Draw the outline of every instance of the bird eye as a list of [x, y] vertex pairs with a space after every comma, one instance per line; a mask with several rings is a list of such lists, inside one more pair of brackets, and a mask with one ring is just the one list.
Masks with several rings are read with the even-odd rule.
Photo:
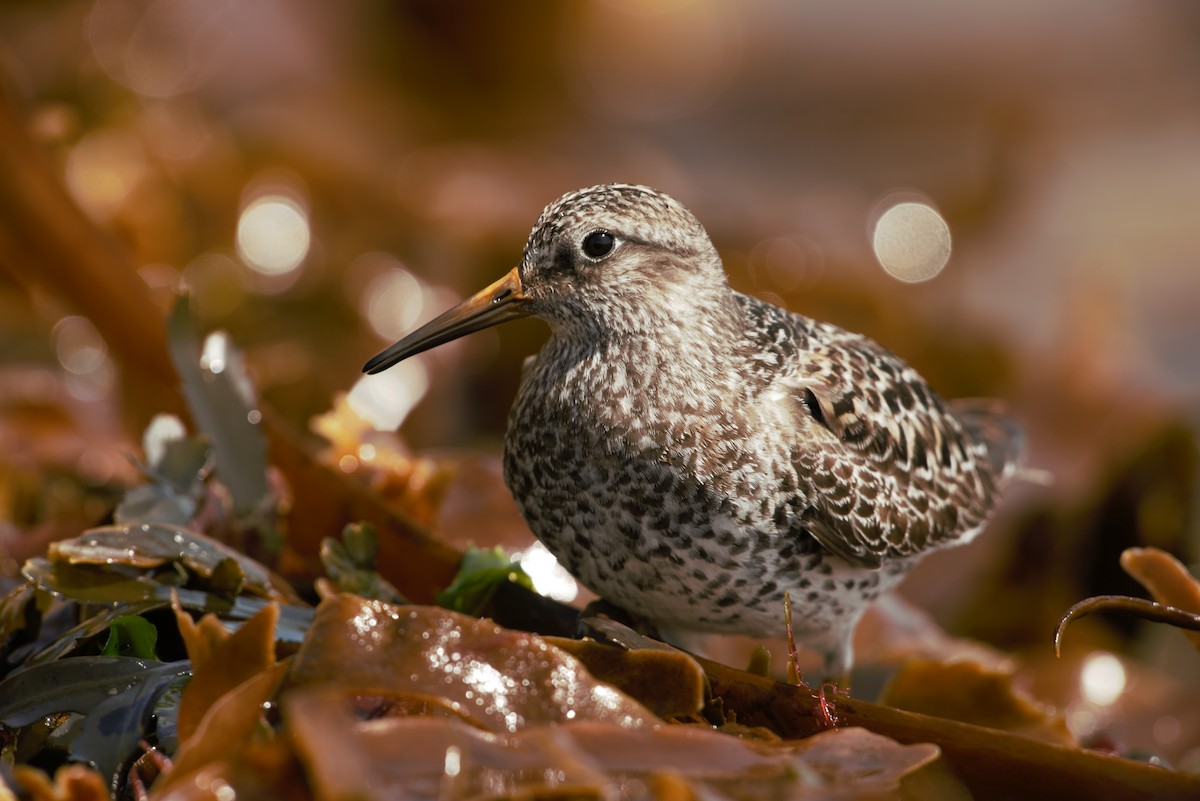
[[588, 234], [582, 241], [582, 251], [589, 257], [595, 259], [601, 258], [609, 254], [612, 250], [616, 242], [615, 238], [610, 232], [599, 230]]

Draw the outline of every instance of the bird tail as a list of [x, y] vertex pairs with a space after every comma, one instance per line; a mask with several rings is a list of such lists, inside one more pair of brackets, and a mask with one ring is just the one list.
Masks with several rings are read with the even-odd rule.
[[994, 475], [1004, 484], [1021, 470], [1021, 458], [1025, 443], [1025, 437], [1021, 428], [1010, 415], [1002, 402], [988, 399], [957, 399], [951, 402], [951, 408], [973, 440], [985, 444]]

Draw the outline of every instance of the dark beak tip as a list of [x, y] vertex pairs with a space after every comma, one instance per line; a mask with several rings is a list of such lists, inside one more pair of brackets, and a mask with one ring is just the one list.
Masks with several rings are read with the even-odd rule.
[[366, 374], [373, 375], [377, 374], [387, 369], [389, 365], [385, 364], [383, 360], [378, 357], [373, 357], [365, 363], [361, 371]]

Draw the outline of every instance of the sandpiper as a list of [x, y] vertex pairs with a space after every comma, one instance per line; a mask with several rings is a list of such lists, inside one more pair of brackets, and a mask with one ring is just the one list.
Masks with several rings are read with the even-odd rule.
[[852, 663], [852, 633], [866, 606], [930, 550], [971, 540], [982, 527], [1015, 469], [1021, 436], [1012, 422], [988, 404], [944, 402], [904, 361], [863, 336], [802, 316], [730, 289], [720, 257], [700, 222], [675, 199], [645, 186], [610, 184], [570, 192], [547, 207], [532, 229], [521, 262], [504, 277], [370, 359], [363, 370], [377, 373], [414, 354], [500, 322], [533, 315], [548, 322], [552, 336], [526, 371], [509, 418], [504, 448], [504, 478], [533, 532], [572, 574], [600, 596], [675, 633], [720, 632], [772, 637], [783, 634], [783, 594], [790, 591], [796, 635], [824, 656], [826, 676], [844, 676]]

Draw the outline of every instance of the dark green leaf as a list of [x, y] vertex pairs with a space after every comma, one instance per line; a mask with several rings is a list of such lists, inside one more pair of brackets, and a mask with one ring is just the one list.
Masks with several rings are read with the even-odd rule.
[[157, 746], [168, 755], [173, 755], [178, 746], [178, 722], [179, 704], [182, 694], [190, 679], [190, 675], [178, 677], [168, 685], [158, 698], [153, 713], [155, 724], [155, 736]]
[[235, 560], [245, 577], [245, 589], [259, 595], [269, 595], [274, 584], [270, 572], [259, 563], [242, 553], [216, 540], [183, 527], [153, 523], [109, 526], [89, 530], [79, 537], [54, 543], [50, 549], [51, 558], [58, 564], [69, 562], [76, 566], [82, 563], [115, 567], [122, 565], [151, 568], [172, 562], [180, 563], [190, 572], [208, 580], [223, 560]]
[[156, 649], [158, 633], [154, 625], [141, 616], [125, 614], [114, 619], [109, 628], [109, 637], [101, 653], [106, 656], [124, 656], [157, 661]]
[[155, 479], [169, 484], [181, 492], [188, 493], [193, 492], [208, 471], [213, 458], [209, 444], [198, 436], [169, 440], [164, 445], [163, 455], [159, 461], [151, 467]]
[[80, 643], [102, 634], [111, 627], [112, 621], [125, 615], [141, 615], [167, 605], [168, 601], [157, 601], [151, 600], [134, 604], [114, 606], [92, 615], [45, 645], [25, 661], [24, 666], [30, 667], [55, 661], [76, 650]]
[[327, 576], [342, 591], [390, 603], [408, 603], [404, 596], [374, 569], [374, 560], [377, 548], [377, 537], [374, 527], [367, 523], [347, 525], [344, 529], [342, 542], [329, 537], [321, 542], [320, 557]]
[[342, 534], [342, 541], [346, 553], [356, 567], [373, 569], [378, 548], [378, 535], [375, 526], [368, 522], [348, 523], [344, 528]]
[[38, 603], [36, 588], [28, 584], [22, 584], [12, 590], [0, 600], [0, 665], [4, 665], [15, 650], [36, 641], [41, 627], [42, 613]]
[[149, 522], [181, 526], [186, 524], [195, 516], [203, 490], [203, 479], [210, 468], [211, 450], [206, 441], [200, 438], [177, 438], [161, 444], [162, 454], [154, 465], [137, 464], [151, 483], [132, 488], [115, 510], [114, 519], [119, 524]]
[[156, 482], [138, 486], [130, 489], [114, 511], [114, 520], [118, 523], [130, 523], [151, 522], [183, 526], [195, 515], [197, 505], [196, 501], [192, 496], [180, 492], [171, 485]]
[[265, 441], [258, 423], [252, 422], [251, 415], [257, 413], [243, 395], [247, 379], [241, 371], [240, 355], [230, 347], [224, 369], [216, 373], [200, 367], [201, 341], [191, 314], [188, 298], [184, 294], [176, 303], [168, 319], [168, 336], [172, 360], [180, 376], [183, 392], [196, 425], [211, 439], [217, 474], [230, 492], [235, 512], [244, 516], [253, 515], [270, 505]]
[[61, 660], [18, 671], [0, 683], [0, 722], [11, 727], [19, 727], [56, 712], [77, 712], [85, 714], [102, 701], [125, 692], [143, 681], [148, 671], [183, 666], [190, 670], [188, 663], [160, 663], [125, 657], [87, 656]]
[[208, 581], [206, 589], [210, 592], [219, 596], [232, 599], [240, 594], [246, 583], [246, 577], [239, 561], [233, 558], [224, 558], [214, 568]]
[[501, 547], [488, 550], [471, 548], [464, 554], [461, 565], [450, 586], [438, 594], [437, 601], [443, 607], [468, 614], [479, 615], [488, 606], [497, 587], [502, 584], [512, 582], [532, 590], [532, 581], [517, 563], [512, 562]]
[[132, 604], [158, 598], [169, 599], [169, 588], [157, 582], [133, 568], [117, 565], [75, 565], [64, 562], [55, 563], [43, 558], [35, 558], [27, 561], [22, 569], [23, 576], [38, 588], [57, 596], [83, 603], [109, 605]]
[[[139, 741], [145, 738], [157, 702], [166, 689], [182, 677], [188, 677], [191, 673], [190, 661], [168, 663], [144, 670], [126, 690], [109, 696], [93, 706], [79, 724], [79, 730], [71, 745], [70, 755], [73, 759], [89, 763], [116, 786], [118, 768], [136, 752]], [[73, 659], [54, 664], [65, 664], [79, 660]]]
[[[162, 598], [132, 605], [119, 605], [88, 618], [61, 636], [28, 659], [25, 664], [30, 667], [52, 662], [72, 652], [80, 642], [100, 634], [110, 627], [113, 620], [124, 615], [141, 615], [168, 606], [170, 602], [170, 588], [159, 586]], [[201, 614], [214, 613], [221, 617], [230, 631], [235, 630], [241, 623], [257, 614], [270, 601], [242, 596], [232, 601], [202, 592], [190, 590], [176, 590], [182, 608]], [[313, 618], [313, 610], [308, 607], [300, 607], [280, 604], [280, 616], [276, 628], [276, 641], [282, 644], [297, 645], [303, 641]]]

